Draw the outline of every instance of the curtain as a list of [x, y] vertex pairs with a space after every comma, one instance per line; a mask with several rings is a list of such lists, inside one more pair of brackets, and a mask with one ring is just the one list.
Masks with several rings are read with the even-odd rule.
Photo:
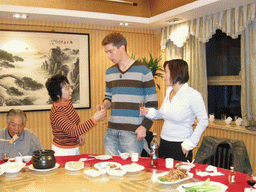
[[[243, 118], [248, 120], [252, 119], [256, 120], [254, 116], [255, 114], [255, 110], [256, 96], [253, 82], [256, 82], [252, 74], [248, 78], [247, 73], [253, 74], [255, 66], [253, 61], [255, 57], [255, 53], [253, 53], [255, 45], [253, 43], [250, 31], [252, 29], [247, 29], [250, 24], [255, 21], [255, 9], [256, 3], [250, 3], [252, 4], [245, 5], [202, 17], [183, 23], [162, 28], [161, 46], [161, 50], [164, 51], [167, 45], [173, 44], [172, 47], [176, 46], [183, 50], [181, 55], [177, 50], [177, 48], [170, 50], [170, 56], [176, 56], [178, 55], [189, 63], [190, 63], [191, 86], [201, 92], [203, 98], [207, 100], [207, 86], [206, 63], [205, 49], [203, 45], [199, 45], [199, 43], [195, 43], [192, 47], [191, 36], [195, 37], [200, 44], [204, 44], [209, 41], [213, 34], [215, 34], [217, 29], [221, 30], [231, 37], [236, 38], [243, 33], [243, 52], [241, 55], [243, 60], [241, 64], [242, 83], [241, 104]], [[180, 28], [184, 28], [184, 32], [180, 32]], [[174, 54], [173, 52], [178, 53], [180, 54]]]
[[220, 12], [195, 19], [190, 21], [175, 25], [167, 26], [169, 27], [162, 28], [161, 49], [163, 51], [166, 47], [166, 43], [171, 40], [177, 47], [182, 47], [185, 42], [189, 37], [189, 35], [193, 35], [203, 43], [207, 43], [214, 33], [215, 34], [216, 30], [219, 29], [226, 33], [229, 36], [233, 38], [237, 38], [251, 22], [255, 20], [255, 9], [256, 3], [246, 5], [242, 6]]
[[[180, 47], [176, 46], [173, 42], [168, 42], [166, 47], [168, 51], [167, 50], [166, 56], [167, 60], [176, 59], [182, 59], [186, 61], [188, 63], [189, 67], [189, 80], [188, 84], [192, 87], [197, 90], [202, 94], [204, 101], [207, 107], [207, 80], [206, 61], [206, 57], [205, 44], [200, 42], [195, 36], [190, 35], [187, 40], [184, 44], [184, 46]], [[201, 80], [206, 79], [206, 82]]]
[[252, 124], [253, 124], [256, 119], [256, 83], [255, 85], [256, 79], [256, 63], [255, 58], [256, 54], [255, 50], [256, 42], [256, 25], [253, 21], [253, 23], [247, 27], [246, 28], [244, 32], [241, 36], [241, 72], [242, 76], [241, 97], [241, 105], [242, 117], [244, 121], [245, 126]]

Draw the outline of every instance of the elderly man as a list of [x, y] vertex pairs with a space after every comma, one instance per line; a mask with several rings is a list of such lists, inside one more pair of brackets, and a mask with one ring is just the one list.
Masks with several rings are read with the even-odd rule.
[[25, 128], [26, 120], [27, 119], [26, 114], [22, 110], [16, 109], [11, 109], [7, 114], [7, 127], [0, 130], [0, 138], [2, 139], [11, 140], [14, 135], [17, 135], [19, 138], [16, 140], [10, 145], [8, 141], [0, 141], [1, 142], [0, 147], [0, 153], [7, 152], [9, 153], [10, 158], [15, 158], [13, 157], [19, 156], [19, 151], [23, 156], [28, 155], [33, 155], [33, 151], [36, 151], [37, 149], [33, 142], [34, 141], [37, 146], [41, 149], [43, 149], [43, 148], [37, 136], [31, 131]]

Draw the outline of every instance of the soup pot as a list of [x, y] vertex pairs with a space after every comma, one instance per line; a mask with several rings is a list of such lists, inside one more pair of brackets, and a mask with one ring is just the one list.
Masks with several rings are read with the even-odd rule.
[[34, 168], [39, 169], [49, 169], [54, 167], [56, 163], [56, 159], [54, 155], [55, 152], [52, 150], [38, 150], [33, 152], [32, 163], [34, 167]]

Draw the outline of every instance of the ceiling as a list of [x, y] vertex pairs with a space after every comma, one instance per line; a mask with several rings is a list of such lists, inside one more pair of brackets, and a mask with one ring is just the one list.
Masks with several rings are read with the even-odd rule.
[[[57, 3], [53, 3], [43, 4], [43, 2], [47, 2], [47, 0], [37, 3], [40, 1], [26, 1], [28, 3], [16, 3], [25, 1], [7, 0], [0, 0], [0, 19], [7, 20], [13, 20], [13, 14], [18, 13], [22, 14], [24, 13], [28, 15], [28, 20], [50, 21], [67, 22], [80, 23], [95, 24], [113, 26], [117, 26], [120, 22], [130, 24], [124, 27], [134, 28], [139, 28], [158, 29], [172, 24], [166, 21], [176, 18], [182, 19], [179, 22], [187, 21], [192, 19], [211, 14], [236, 7], [254, 2], [256, 2], [256, 0], [192, 0], [174, 1], [179, 3], [173, 3], [173, 7], [170, 0], [126, 0], [129, 2], [137, 3], [137, 7], [126, 3], [120, 3], [103, 0], [88, 0], [76, 5], [72, 4], [62, 4], [63, 0], [58, 0], [52, 1]], [[78, 0], [71, 2], [80, 2]], [[85, 5], [81, 7], [81, 3]]]

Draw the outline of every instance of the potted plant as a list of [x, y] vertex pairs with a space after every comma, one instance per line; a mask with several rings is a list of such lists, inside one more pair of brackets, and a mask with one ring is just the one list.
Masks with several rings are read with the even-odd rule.
[[[142, 63], [148, 66], [150, 69], [152, 73], [154, 78], [159, 77], [163, 78], [163, 74], [160, 72], [164, 71], [160, 65], [159, 67], [159, 61], [161, 60], [161, 56], [158, 58], [154, 59], [152, 55], [153, 54], [148, 54], [150, 55], [150, 59], [148, 60], [145, 58], [140, 59], [140, 58], [135, 60], [137, 60], [137, 61]], [[135, 59], [135, 54], [134, 56], [132, 53], [131, 58]], [[158, 88], [159, 90], [160, 88], [161, 87], [157, 84], [156, 84]]]

